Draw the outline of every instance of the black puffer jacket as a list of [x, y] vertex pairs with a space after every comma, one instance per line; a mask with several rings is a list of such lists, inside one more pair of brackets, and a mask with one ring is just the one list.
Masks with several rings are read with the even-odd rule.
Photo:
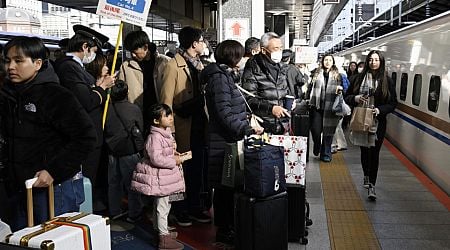
[[1, 92], [0, 99], [0, 111], [3, 118], [2, 126], [8, 149], [8, 161], [7, 165], [9, 176], [7, 176], [11, 188], [24, 189], [24, 180], [34, 177], [36, 171], [47, 170], [54, 179], [55, 183], [60, 183], [72, 177], [80, 170], [81, 163], [93, 148], [96, 141], [96, 134], [93, 123], [84, 109], [73, 94], [68, 90], [60, 85], [57, 76], [50, 64], [48, 67], [39, 72], [31, 82], [24, 84], [14, 84], [7, 82]]
[[[269, 121], [273, 121], [272, 109], [274, 105], [283, 106], [284, 97], [289, 94], [289, 89], [286, 78], [287, 67], [283, 67], [279, 64], [273, 64], [264, 54], [258, 54], [247, 61], [242, 78], [242, 87], [258, 97], [247, 97], [250, 106], [255, 114]], [[271, 72], [276, 72], [277, 74], [276, 79]]]
[[226, 142], [234, 142], [243, 139], [244, 135], [253, 133], [247, 119], [246, 106], [242, 96], [235, 85], [233, 77], [228, 71], [225, 66], [219, 66], [214, 63], [206, 67], [202, 72], [201, 78], [203, 83], [206, 83], [206, 100], [209, 116], [208, 132], [209, 148], [208, 164], [209, 168], [208, 172], [209, 182], [213, 187], [220, 183], [224, 156], [224, 150]]

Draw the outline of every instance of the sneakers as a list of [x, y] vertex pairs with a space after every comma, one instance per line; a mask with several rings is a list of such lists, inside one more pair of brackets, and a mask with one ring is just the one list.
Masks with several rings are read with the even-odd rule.
[[368, 197], [371, 201], [375, 201], [377, 197], [376, 198], [375, 186], [369, 183], [368, 193]]
[[187, 213], [179, 213], [181, 214], [174, 215], [174, 219], [176, 223], [180, 226], [187, 227], [192, 225], [192, 221], [189, 217]]
[[320, 161], [327, 162], [331, 162], [331, 160], [332, 160], [330, 156], [324, 156], [320, 158], [322, 160]]
[[201, 212], [197, 212], [199, 213], [192, 214], [188, 217], [191, 219], [201, 223], [210, 223], [211, 221], [211, 217], [206, 214], [207, 213]]
[[184, 247], [184, 245], [180, 243], [171, 237], [171, 235], [161, 235], [160, 234], [159, 239], [158, 249], [163, 250], [182, 250]]
[[364, 188], [368, 189], [369, 187], [369, 177], [368, 176], [364, 176], [363, 185]]
[[332, 145], [331, 149], [331, 153], [334, 154], [338, 152], [338, 148], [337, 145]]

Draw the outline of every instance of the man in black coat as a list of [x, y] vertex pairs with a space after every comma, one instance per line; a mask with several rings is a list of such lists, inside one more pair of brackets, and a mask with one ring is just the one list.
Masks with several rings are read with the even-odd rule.
[[[84, 64], [88, 64], [94, 60], [97, 52], [108, 39], [107, 37], [89, 28], [79, 25], [74, 25], [75, 35], [68, 41], [68, 51], [65, 57], [56, 62], [56, 73], [58, 74], [61, 84], [73, 93], [92, 119], [97, 133], [97, 142], [94, 149], [90, 153], [88, 157], [83, 163], [83, 175], [89, 178], [95, 191], [96, 183], [96, 178], [100, 161], [101, 149], [103, 142], [103, 133], [102, 122], [103, 106], [106, 100], [106, 89], [112, 86], [113, 82], [109, 77], [105, 77], [102, 81], [98, 81], [84, 69]], [[94, 201], [96, 196], [94, 194]]]
[[37, 177], [34, 187], [38, 187], [34, 192], [34, 213], [35, 225], [48, 220], [47, 189], [41, 189], [55, 183], [55, 215], [79, 210], [79, 206], [84, 200], [83, 183], [80, 164], [94, 147], [96, 135], [91, 119], [72, 93], [59, 85], [58, 78], [51, 65], [46, 59], [44, 43], [38, 38], [32, 37], [18, 37], [7, 43], [5, 48], [7, 76], [6, 83], [1, 92], [0, 105], [2, 119], [2, 126], [8, 150], [7, 157], [7, 173], [2, 176], [6, 181], [12, 209], [15, 214], [10, 223], [13, 231], [17, 230], [26, 226], [26, 215], [25, 180]]
[[248, 97], [248, 103], [256, 115], [268, 121], [263, 125], [267, 132], [278, 133], [283, 131], [275, 131], [277, 126], [280, 122], [280, 119], [289, 116], [288, 110], [283, 107], [283, 103], [286, 96], [290, 93], [286, 79], [286, 70], [288, 69], [280, 64], [282, 57], [282, 45], [280, 37], [276, 33], [268, 32], [261, 37], [261, 52], [250, 59], [246, 64], [242, 79], [242, 87], [257, 97]]

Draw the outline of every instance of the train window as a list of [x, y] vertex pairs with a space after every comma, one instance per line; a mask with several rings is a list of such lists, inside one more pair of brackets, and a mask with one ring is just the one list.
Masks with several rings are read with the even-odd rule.
[[440, 76], [432, 75], [430, 79], [429, 89], [428, 94], [428, 110], [432, 111], [433, 112], [437, 112], [438, 108], [440, 92], [441, 84], [441, 80]]
[[392, 72], [391, 77], [395, 86], [396, 86], [397, 77], [397, 73], [396, 72]]
[[421, 92], [422, 84], [422, 75], [420, 74], [416, 74], [414, 77], [413, 89], [412, 102], [414, 105], [418, 106], [420, 103]]
[[407, 73], [402, 73], [401, 77], [400, 94], [400, 100], [404, 101], [406, 100], [407, 90], [408, 77]]

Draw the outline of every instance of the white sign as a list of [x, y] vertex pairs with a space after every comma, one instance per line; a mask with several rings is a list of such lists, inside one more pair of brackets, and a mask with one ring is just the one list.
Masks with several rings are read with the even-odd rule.
[[296, 46], [294, 47], [295, 51], [295, 63], [302, 63], [307, 64], [316, 63], [318, 59], [318, 48], [316, 47], [302, 46]]
[[132, 24], [145, 27], [147, 21], [148, 15], [152, 0], [99, 0], [97, 9], [96, 14], [110, 18], [122, 20], [123, 21]]
[[246, 39], [248, 39], [250, 35], [249, 24], [249, 18], [225, 18], [224, 21], [224, 34], [225, 32], [224, 40], [226, 40], [231, 39], [236, 40], [244, 44]]

